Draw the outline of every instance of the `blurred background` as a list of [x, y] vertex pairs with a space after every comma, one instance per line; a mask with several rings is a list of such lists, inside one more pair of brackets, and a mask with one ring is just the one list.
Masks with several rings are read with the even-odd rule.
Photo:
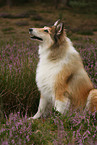
[[[0, 0], [0, 40], [8, 40], [13, 37], [17, 40], [29, 39], [28, 38], [28, 31], [29, 27], [42, 27], [45, 25], [51, 25], [58, 19], [60, 19], [65, 22], [65, 26], [66, 30], [70, 36], [75, 35], [76, 33], [77, 37], [89, 35], [91, 37], [97, 37], [97, 1], [95, 0], [16, 0]], [[23, 39], [21, 38], [22, 36], [23, 38]]]

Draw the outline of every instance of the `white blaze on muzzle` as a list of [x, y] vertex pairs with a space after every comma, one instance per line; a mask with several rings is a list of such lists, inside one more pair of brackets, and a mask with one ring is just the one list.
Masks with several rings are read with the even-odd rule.
[[30, 36], [31, 34], [30, 38], [34, 40], [44, 41], [43, 40], [42, 38], [37, 36], [38, 35], [34, 33], [37, 33], [35, 32], [35, 28], [30, 28], [29, 31]]

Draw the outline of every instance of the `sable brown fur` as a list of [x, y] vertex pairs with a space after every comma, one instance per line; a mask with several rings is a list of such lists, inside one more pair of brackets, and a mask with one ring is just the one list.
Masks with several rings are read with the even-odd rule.
[[[90, 80], [87, 74], [87, 73], [83, 75], [85, 76], [79, 76], [81, 75], [77, 72], [78, 71], [73, 69], [78, 67], [77, 66], [77, 65], [73, 68], [72, 69], [70, 65], [70, 67], [64, 66], [63, 70], [56, 76], [55, 91], [56, 89], [56, 99], [63, 100], [65, 97], [64, 93], [68, 94], [67, 93], [69, 94], [65, 96], [67, 97], [68, 96], [71, 101], [71, 104], [76, 107], [85, 107], [86, 101], [89, 93], [93, 88], [92, 82]], [[78, 66], [79, 68], [79, 63]]]
[[[78, 55], [74, 54], [72, 54], [68, 57], [70, 58], [68, 65], [64, 65], [63, 69], [61, 71], [56, 77], [55, 89], [56, 95], [55, 94], [57, 100], [63, 101], [65, 97], [68, 97], [71, 101], [71, 105], [75, 108], [79, 107], [81, 108], [85, 107], [87, 99], [88, 96], [90, 91], [94, 88], [92, 83], [85, 70], [80, 56], [78, 53]], [[54, 60], [59, 60], [59, 58], [62, 59], [62, 57], [66, 57], [66, 51], [68, 51], [68, 42], [65, 41], [65, 37], [64, 35], [63, 43], [62, 45], [62, 41], [57, 43], [61, 44], [60, 47], [57, 48], [57, 45], [56, 48], [52, 50], [50, 55], [49, 59], [53, 61]], [[93, 102], [94, 98], [92, 101], [92, 104], [94, 104]], [[83, 70], [82, 72], [80, 71], [81, 69]], [[95, 102], [95, 106], [97, 103], [97, 102]], [[95, 93], [96, 97], [97, 95], [97, 94], [96, 95]], [[94, 99], [97, 99], [97, 97], [96, 98]], [[55, 50], [55, 54], [54, 52]]]
[[92, 94], [90, 105], [90, 111], [94, 112], [95, 111], [97, 110], [97, 89], [93, 89], [90, 93], [91, 96]]

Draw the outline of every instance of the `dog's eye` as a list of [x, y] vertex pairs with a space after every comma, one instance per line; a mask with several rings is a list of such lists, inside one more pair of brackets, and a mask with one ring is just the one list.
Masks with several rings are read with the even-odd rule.
[[46, 28], [44, 31], [44, 32], [48, 33], [49, 32]]

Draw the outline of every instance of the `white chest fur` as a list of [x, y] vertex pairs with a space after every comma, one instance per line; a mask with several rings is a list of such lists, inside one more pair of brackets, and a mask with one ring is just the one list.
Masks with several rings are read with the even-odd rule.
[[43, 96], [50, 100], [54, 98], [52, 98], [54, 94], [54, 85], [55, 79], [56, 73], [57, 75], [62, 68], [62, 64], [58, 63], [60, 62], [56, 63], [52, 63], [47, 60], [40, 60], [37, 67], [36, 75], [36, 79], [37, 85], [39, 90]]
[[74, 49], [71, 44], [70, 49], [69, 48], [66, 56], [67, 57], [65, 57], [62, 59], [55, 62], [53, 62], [49, 60], [48, 61], [48, 57], [49, 51], [45, 50], [47, 51], [43, 50], [45, 49], [40, 47], [39, 49], [39, 53], [40, 59], [37, 67], [36, 74], [36, 80], [38, 88], [41, 93], [41, 96], [42, 94], [44, 98], [45, 97], [50, 100], [52, 100], [53, 99], [54, 101], [54, 84], [56, 80], [55, 79], [56, 75], [62, 70], [64, 64], [68, 64], [69, 60], [68, 55], [69, 57], [69, 53], [77, 53], [75, 49]]

